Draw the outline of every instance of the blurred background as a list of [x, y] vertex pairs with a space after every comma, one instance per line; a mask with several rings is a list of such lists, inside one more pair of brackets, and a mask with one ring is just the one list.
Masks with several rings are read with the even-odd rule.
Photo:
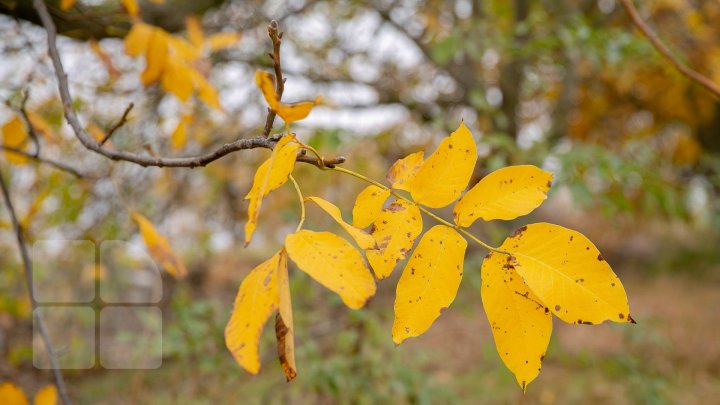
[[[266, 150], [239, 151], [202, 169], [157, 169], [110, 161], [84, 149], [64, 121], [44, 36], [29, 0], [0, 0], [0, 124], [10, 123], [25, 108], [40, 139], [43, 156], [71, 164], [87, 176], [81, 179], [49, 167], [3, 155], [0, 170], [8, 182], [30, 243], [44, 239], [141, 240], [127, 210], [136, 209], [151, 219], [188, 266], [189, 277], [182, 281], [163, 279], [163, 366], [154, 370], [66, 370], [70, 395], [79, 403], [206, 404], [231, 403], [663, 403], [706, 404], [720, 397], [720, 198], [720, 101], [676, 71], [633, 26], [624, 9], [614, 0], [474, 0], [322, 1], [184, 0], [140, 1], [140, 19], [186, 39], [186, 17], [196, 15], [206, 35], [238, 32], [240, 40], [207, 53], [195, 65], [217, 90], [221, 110], [194, 98], [183, 103], [157, 85], [143, 86], [140, 77], [146, 60], [125, 55], [123, 42], [132, 21], [116, 1], [81, 0], [66, 11], [55, 1], [47, 2], [61, 34], [59, 45], [77, 110], [91, 133], [112, 127], [131, 101], [135, 104], [128, 123], [117, 130], [111, 141], [115, 149], [179, 156], [195, 155], [262, 130], [267, 107], [253, 80], [255, 69], [272, 70], [267, 25], [274, 18], [285, 33], [281, 58], [287, 82], [283, 101], [300, 101], [322, 95], [326, 102], [293, 127], [299, 138], [328, 156], [347, 155], [346, 166], [380, 181], [396, 159], [427, 147], [429, 153], [462, 119], [476, 138], [480, 155], [472, 184], [494, 169], [513, 164], [534, 164], [556, 174], [549, 199], [533, 215], [515, 221], [475, 224], [471, 231], [496, 245], [523, 223], [548, 221], [576, 229], [593, 240], [624, 283], [637, 325], [575, 326], [557, 321], [542, 371], [524, 396], [496, 353], [479, 295], [482, 247], [469, 245], [464, 279], [455, 302], [426, 334], [395, 348], [390, 337], [394, 289], [400, 270], [382, 284], [369, 307], [355, 312], [300, 271], [290, 271], [295, 317], [298, 378], [287, 384], [276, 359], [273, 331], [266, 329], [261, 342], [262, 372], [254, 378], [242, 371], [225, 348], [223, 333], [239, 283], [252, 268], [272, 255], [298, 222], [299, 210], [293, 188], [287, 185], [266, 198], [252, 245], [242, 248], [247, 194], [255, 168], [270, 155]], [[0, 380], [12, 380], [31, 393], [52, 381], [51, 373], [33, 368], [31, 309], [9, 218], [4, 208], [0, 217]], [[638, 5], [641, 15], [683, 62], [720, 84], [720, 3], [715, 0], [649, 0]], [[305, 194], [324, 197], [341, 207], [347, 220], [362, 182], [299, 164], [295, 174]], [[308, 206], [309, 229], [337, 230], [328, 216]], [[181, 120], [186, 126], [184, 139], [175, 133]], [[273, 133], [283, 131], [279, 119]]]

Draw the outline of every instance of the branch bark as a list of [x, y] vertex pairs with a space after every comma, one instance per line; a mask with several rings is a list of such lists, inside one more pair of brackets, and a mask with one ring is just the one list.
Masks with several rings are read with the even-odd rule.
[[64, 381], [63, 375], [58, 366], [57, 358], [49, 338], [44, 320], [39, 311], [37, 311], [38, 306], [34, 297], [33, 286], [33, 273], [32, 264], [29, 257], [22, 227], [19, 222], [11, 199], [9, 190], [1, 172], [0, 174], [0, 186], [6, 207], [8, 211], [16, 238], [17, 243], [23, 267], [26, 284], [30, 298], [36, 325], [48, 354], [50, 364], [61, 401], [66, 405], [71, 404]]
[[677, 70], [690, 79], [703, 87], [716, 97], [720, 99], [720, 86], [714, 83], [708, 78], [684, 64], [673, 55], [671, 51], [654, 32], [644, 21], [635, 7], [632, 0], [619, 0], [630, 17], [633, 23], [652, 44], [658, 52], [662, 54]]

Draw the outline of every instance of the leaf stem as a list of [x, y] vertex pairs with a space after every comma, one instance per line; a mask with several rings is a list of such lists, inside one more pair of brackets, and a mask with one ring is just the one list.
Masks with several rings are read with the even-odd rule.
[[418, 207], [419, 210], [441, 223], [447, 226], [455, 229], [483, 247], [489, 251], [509, 255], [512, 253], [490, 246], [463, 228], [446, 220], [424, 207], [411, 200], [392, 189], [379, 182], [369, 178], [361, 174], [342, 167], [334, 167], [332, 168], [326, 168], [326, 170], [332, 170], [347, 174], [369, 183], [389, 192], [395, 197], [410, 203]]
[[291, 180], [293, 184], [299, 199], [301, 211], [300, 221], [294, 232], [298, 232], [302, 227], [304, 223], [305, 219], [305, 204], [303, 195], [300, 189], [299, 185], [292, 175], [289, 175], [289, 179]]

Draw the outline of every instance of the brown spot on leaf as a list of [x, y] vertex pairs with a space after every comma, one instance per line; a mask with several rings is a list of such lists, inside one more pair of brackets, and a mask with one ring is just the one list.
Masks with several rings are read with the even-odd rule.
[[555, 311], [560, 311], [561, 307], [560, 305], [555, 305]]
[[514, 238], [519, 237], [527, 230], [527, 226], [523, 226], [515, 231], [511, 236], [511, 238]]
[[623, 320], [624, 318], [624, 316], [621, 312], [619, 315], [619, 319]]
[[387, 211], [393, 212], [405, 210], [406, 209], [403, 205], [396, 203], [392, 203], [387, 209]]
[[629, 313], [627, 316], [627, 317], [629, 321], [633, 324], [636, 324], [637, 323], [630, 315]]
[[604, 259], [602, 255], [600, 253], [597, 258], [598, 261], [604, 261]]

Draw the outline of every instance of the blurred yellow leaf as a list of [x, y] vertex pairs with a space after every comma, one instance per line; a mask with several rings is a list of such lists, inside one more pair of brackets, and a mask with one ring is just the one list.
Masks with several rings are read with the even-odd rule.
[[39, 390], [35, 396], [34, 401], [34, 405], [54, 405], [58, 404], [58, 395], [56, 387], [53, 385], [47, 385]]
[[467, 242], [456, 230], [444, 225], [436, 225], [424, 234], [408, 262], [397, 285], [395, 304], [395, 315], [392, 331], [393, 342], [398, 345], [408, 338], [418, 336], [428, 330], [433, 323], [440, 315], [453, 302], [462, 279], [464, 258]]
[[204, 34], [198, 17], [193, 15], [186, 18], [186, 26], [188, 34], [188, 37], [193, 45], [197, 47], [202, 47], [204, 40]]
[[278, 268], [281, 264], [281, 251], [268, 260], [260, 264], [249, 273], [242, 282], [235, 300], [231, 316], [225, 328], [225, 344], [239, 365], [252, 374], [257, 374], [260, 369], [259, 346], [262, 330], [269, 317], [278, 307], [278, 289], [277, 278]]
[[378, 250], [367, 250], [366, 255], [377, 278], [384, 279], [390, 275], [398, 262], [404, 259], [413, 245], [414, 241], [423, 229], [421, 213], [417, 206], [403, 200], [398, 200], [383, 210], [374, 222], [371, 232], [378, 246]]
[[256, 171], [251, 189], [244, 199], [250, 200], [248, 210], [248, 220], [245, 226], [245, 247], [249, 244], [255, 229], [262, 202], [263, 197], [287, 182], [289, 176], [293, 170], [297, 154], [298, 145], [293, 135], [284, 135], [275, 146], [271, 155]]
[[162, 30], [154, 29], [149, 41], [146, 52], [146, 67], [141, 75], [141, 79], [144, 85], [147, 86], [158, 80], [165, 69], [168, 58], [168, 53], [166, 35]]
[[185, 266], [173, 251], [166, 238], [160, 234], [152, 223], [144, 216], [136, 212], [131, 212], [132, 219], [138, 224], [141, 235], [147, 247], [150, 254], [161, 266], [164, 269], [173, 276], [178, 279], [185, 277], [187, 273]]
[[504, 241], [500, 249], [513, 254], [510, 263], [529, 287], [552, 312], [565, 322], [577, 324], [599, 324], [606, 320], [617, 322], [634, 322], [630, 316], [627, 297], [622, 284], [593, 243], [580, 233], [557, 225], [546, 223], [537, 223], [522, 227]]
[[264, 97], [270, 108], [274, 111], [276, 110], [279, 104], [276, 95], [274, 81], [275, 83], [275, 77], [271, 73], [263, 71], [257, 70], [255, 76], [256, 84], [261, 91]]
[[138, 16], [139, 12], [139, 8], [136, 0], [120, 0], [122, 5], [130, 16], [134, 17]]
[[360, 253], [344, 239], [329, 232], [318, 232], [306, 230], [301, 230], [287, 236], [285, 242], [288, 255], [298, 267], [324, 286], [339, 295], [347, 306], [353, 309], [358, 309], [364, 306], [371, 297], [375, 294], [376, 288], [375, 282]]
[[29, 122], [30, 124], [38, 134], [42, 135], [50, 142], [57, 142], [59, 139], [57, 135], [53, 130], [51, 126], [42, 116], [32, 110], [27, 112]]
[[207, 105], [219, 111], [223, 111], [219, 101], [218, 93], [214, 86], [208, 82], [206, 78], [196, 70], [192, 71], [193, 82], [197, 90], [197, 97]]
[[360, 228], [365, 228], [374, 222], [381, 212], [383, 206], [390, 194], [390, 190], [384, 190], [374, 185], [370, 185], [360, 192], [358, 195], [353, 208], [353, 226]]
[[[5, 146], [24, 151], [26, 150], [26, 144], [28, 139], [28, 135], [26, 131], [25, 126], [20, 117], [16, 116], [2, 126], [3, 145]], [[24, 164], [27, 162], [28, 158], [10, 151], [5, 151], [5, 156], [8, 162], [18, 165]]]
[[287, 126], [293, 122], [301, 120], [307, 117], [311, 111], [313, 107], [321, 102], [322, 98], [318, 97], [313, 101], [307, 101], [289, 104], [282, 103], [277, 98], [274, 85], [275, 77], [270, 73], [258, 70], [255, 77], [257, 85], [260, 89], [271, 110], [275, 111], [285, 122]]
[[424, 160], [424, 151], [420, 151], [411, 154], [395, 162], [388, 172], [386, 178], [391, 183], [391, 188], [400, 190], [411, 191], [410, 187], [418, 171], [422, 165]]
[[278, 292], [278, 311], [275, 324], [278, 354], [282, 369], [288, 382], [296, 377], [297, 371], [295, 362], [294, 341], [294, 328], [290, 290], [287, 265], [287, 252], [283, 247], [280, 254], [277, 276]]
[[76, 0], [60, 0], [60, 7], [62, 11], [66, 11], [73, 7], [73, 6], [76, 2]]
[[223, 32], [209, 36], [205, 42], [205, 44], [211, 52], [214, 52], [225, 49], [232, 46], [236, 44], [240, 41], [241, 37], [242, 36], [238, 33]]
[[524, 391], [529, 383], [538, 375], [549, 343], [552, 330], [552, 318], [549, 310], [531, 290], [515, 270], [511, 257], [502, 254], [492, 253], [483, 260], [482, 268], [481, 297], [492, 331], [497, 351], [506, 366], [516, 377], [518, 383]]
[[457, 199], [467, 186], [473, 172], [477, 158], [477, 150], [472, 134], [462, 122], [458, 129], [442, 141], [435, 152], [425, 161], [417, 172], [410, 187], [411, 195], [415, 202], [429, 207], [436, 208], [444, 207]]
[[313, 202], [316, 204], [327, 213], [353, 238], [360, 248], [364, 250], [375, 248], [375, 239], [369, 234], [360, 229], [353, 226], [344, 221], [339, 208], [333, 204], [319, 197], [308, 197], [304, 200]]
[[188, 115], [183, 115], [178, 122], [176, 127], [171, 136], [171, 144], [173, 149], [178, 150], [184, 148], [187, 142], [187, 125], [192, 121], [192, 116]]
[[456, 225], [467, 227], [480, 217], [486, 221], [497, 219], [510, 220], [529, 213], [540, 205], [547, 197], [547, 193], [551, 186], [553, 177], [552, 173], [543, 171], [533, 165], [521, 165], [502, 168], [491, 173], [483, 178], [462, 197], [455, 206], [453, 213]]
[[124, 40], [125, 48], [125, 53], [129, 56], [138, 56], [146, 53], [150, 40], [154, 33], [155, 28], [147, 24], [141, 22], [137, 22], [132, 25], [132, 28]]
[[174, 95], [181, 101], [187, 101], [192, 94], [193, 89], [192, 70], [183, 60], [176, 55], [171, 55], [167, 60], [164, 73], [162, 77], [161, 85], [164, 90]]
[[91, 39], [89, 43], [90, 48], [93, 52], [100, 60], [107, 70], [110, 77], [114, 80], [120, 76], [120, 72], [116, 69], [109, 55], [101, 48], [97, 40]]
[[0, 387], [0, 404], [15, 405], [28, 405], [28, 401], [27, 398], [21, 389], [14, 384], [10, 382], [4, 382]]

